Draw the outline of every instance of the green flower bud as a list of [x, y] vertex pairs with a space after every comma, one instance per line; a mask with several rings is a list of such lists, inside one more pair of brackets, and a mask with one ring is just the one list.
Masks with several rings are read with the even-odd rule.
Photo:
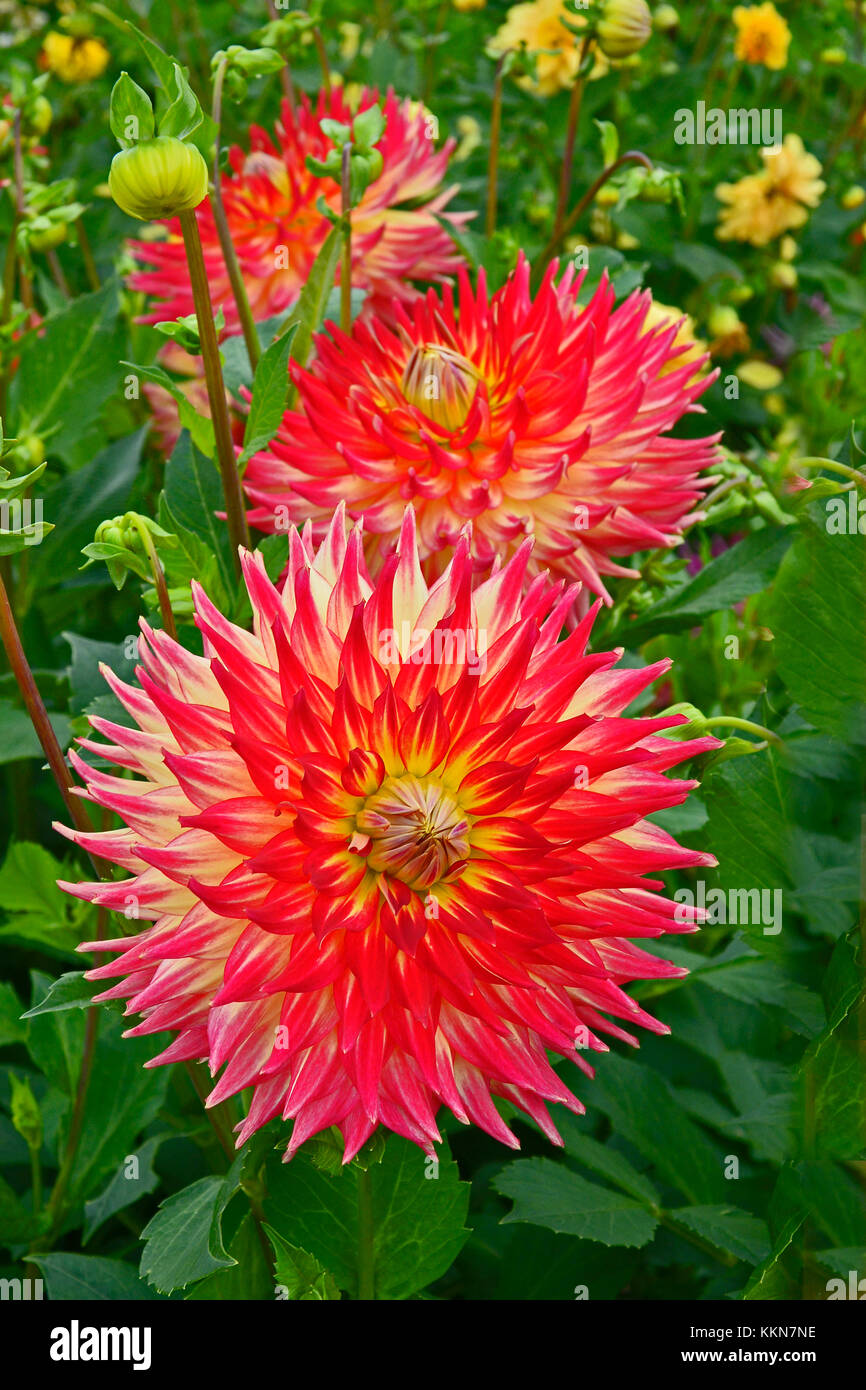
[[625, 58], [635, 53], [645, 45], [651, 35], [652, 27], [651, 13], [645, 0], [603, 0], [596, 31], [599, 47], [607, 57], [615, 59]]
[[118, 153], [113, 159], [109, 175], [109, 189], [114, 200], [124, 212], [140, 221], [167, 218], [195, 208], [204, 200], [208, 189], [208, 171], [204, 158], [196, 147], [171, 136], [158, 136], [140, 142]]
[[44, 135], [50, 128], [53, 117], [53, 112], [49, 101], [41, 94], [36, 96], [30, 105], [27, 113], [26, 124], [28, 132], [38, 137]]
[[61, 221], [48, 222], [47, 219], [41, 219], [47, 223], [42, 227], [29, 230], [27, 239], [31, 250], [42, 252], [51, 251], [66, 241], [68, 233], [68, 223]]
[[678, 13], [672, 5], [662, 4], [655, 9], [652, 18], [653, 27], [658, 32], [668, 32], [677, 28], [680, 22]]

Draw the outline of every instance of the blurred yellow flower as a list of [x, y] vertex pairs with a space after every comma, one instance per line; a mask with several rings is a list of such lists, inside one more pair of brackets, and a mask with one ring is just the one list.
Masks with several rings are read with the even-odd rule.
[[43, 44], [42, 55], [44, 65], [65, 83], [81, 83], [99, 77], [105, 69], [110, 58], [109, 50], [100, 39], [92, 37], [76, 37], [51, 31], [46, 36]]
[[791, 33], [785, 20], [769, 2], [750, 7], [737, 6], [732, 13], [737, 32], [735, 43], [735, 56], [745, 62], [762, 64], [769, 69], [780, 70], [786, 65]]
[[[506, 20], [491, 41], [490, 47], [495, 53], [523, 47], [536, 56], [537, 81], [527, 76], [519, 79], [519, 85], [544, 96], [554, 95], [557, 91], [571, 87], [577, 74], [582, 40], [563, 20], [567, 17], [573, 27], [584, 28], [587, 22], [586, 17], [576, 12], [562, 0], [531, 0], [513, 7], [507, 12]], [[596, 61], [589, 78], [602, 77], [609, 67], [606, 58], [595, 49]]]
[[461, 12], [467, 12], [484, 8], [486, 4], [486, 0], [452, 0], [454, 8]]
[[362, 30], [360, 25], [346, 20], [337, 27], [340, 37], [340, 56], [343, 62], [350, 63], [358, 53], [360, 42], [360, 38]]
[[702, 360], [707, 351], [707, 345], [697, 336], [695, 322], [692, 317], [677, 307], [652, 300], [642, 330], [643, 335], [658, 329], [669, 328], [673, 323], [680, 322], [670, 348], [680, 350], [680, 356], [670, 358], [660, 370], [662, 376], [680, 368], [690, 362], [694, 362], [704, 369], [705, 365]]
[[482, 134], [480, 124], [476, 118], [470, 115], [461, 115], [456, 122], [456, 128], [461, 139], [452, 158], [459, 162], [467, 159], [482, 142]]
[[748, 175], [733, 184], [723, 183], [716, 187], [716, 197], [724, 204], [716, 233], [719, 239], [744, 241], [759, 247], [788, 231], [802, 226], [808, 218], [808, 209], [816, 207], [826, 187], [820, 178], [821, 164], [814, 156], [805, 151], [801, 137], [789, 133], [780, 147], [765, 148], [760, 152], [764, 167], [762, 173]]
[[750, 359], [740, 365], [737, 369], [737, 375], [741, 381], [754, 389], [764, 391], [776, 389], [783, 380], [782, 372], [774, 365], [765, 361], [757, 359]]
[[708, 327], [711, 338], [709, 346], [710, 351], [714, 356], [725, 358], [748, 350], [750, 346], [748, 330], [733, 307], [728, 305], [717, 305], [709, 316]]

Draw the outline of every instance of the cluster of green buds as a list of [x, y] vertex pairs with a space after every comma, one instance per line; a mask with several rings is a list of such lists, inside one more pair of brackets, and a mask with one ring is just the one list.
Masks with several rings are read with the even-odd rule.
[[247, 96], [249, 80], [278, 72], [284, 66], [285, 60], [273, 47], [248, 49], [240, 45], [231, 45], [228, 49], [218, 51], [211, 60], [211, 71], [215, 78], [222, 68], [225, 93], [235, 101], [241, 101]]
[[150, 518], [134, 511], [127, 512], [101, 522], [96, 530], [94, 541], [83, 548], [83, 553], [89, 558], [83, 569], [98, 561], [105, 561], [112, 581], [118, 590], [122, 589], [130, 572], [145, 580], [153, 577], [153, 559], [160, 548], [177, 549], [179, 542], [175, 535], [166, 531]]
[[[174, 341], [187, 352], [194, 356], [199, 356], [202, 350], [197, 315], [193, 313], [173, 320], [157, 322], [154, 326], [155, 330]], [[225, 316], [221, 306], [214, 315], [214, 326], [218, 336], [225, 329]]]
[[344, 150], [349, 148], [349, 202], [354, 207], [360, 201], [367, 187], [379, 177], [383, 168], [383, 156], [376, 146], [385, 129], [385, 118], [379, 106], [373, 105], [358, 114], [350, 126], [327, 118], [321, 121], [321, 130], [335, 145], [323, 161], [307, 155], [306, 163], [309, 170], [318, 177], [331, 177], [339, 183], [342, 179]]
[[291, 60], [300, 56], [305, 45], [310, 42], [314, 30], [321, 21], [322, 11], [322, 0], [312, 0], [308, 10], [290, 10], [271, 21], [258, 32], [258, 37], [264, 46], [275, 51], [286, 59]]
[[207, 195], [209, 179], [207, 164], [201, 152], [189, 138], [203, 123], [203, 113], [182, 69], [173, 62], [170, 101], [157, 122], [150, 98], [124, 71], [111, 94], [110, 122], [112, 131], [122, 147], [113, 160], [109, 175], [109, 189], [114, 200], [125, 213], [139, 220], [165, 219], [196, 208]]
[[30, 252], [46, 252], [54, 249], [67, 240], [70, 228], [80, 217], [86, 208], [75, 199], [76, 185], [72, 179], [63, 179], [46, 185], [26, 181], [24, 185], [24, 199], [26, 214], [19, 223], [16, 234], [18, 254], [25, 260]]
[[14, 131], [16, 114], [19, 122], [22, 147], [25, 152], [37, 147], [50, 128], [53, 117], [52, 107], [44, 93], [51, 74], [44, 73], [34, 79], [28, 71], [25, 76], [13, 68], [5, 101], [0, 107], [0, 159], [12, 155], [15, 141]]

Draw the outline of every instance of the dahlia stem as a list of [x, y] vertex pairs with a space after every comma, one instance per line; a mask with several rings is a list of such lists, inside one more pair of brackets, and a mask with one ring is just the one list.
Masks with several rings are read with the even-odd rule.
[[590, 42], [590, 34], [584, 37], [579, 51], [577, 75], [571, 91], [565, 143], [561, 168], [558, 198], [552, 236], [558, 240], [562, 234], [571, 183], [573, 158], [585, 80], [583, 69]]
[[491, 112], [490, 140], [488, 162], [488, 181], [485, 232], [488, 239], [494, 234], [496, 223], [498, 170], [504, 78], [504, 64], [509, 52], [501, 54], [496, 66]]
[[836, 460], [819, 457], [803, 457], [794, 461], [797, 468], [818, 468], [839, 474], [855, 484], [866, 486], [866, 474]]
[[87, 233], [84, 225], [83, 218], [79, 218], [76, 223], [78, 245], [84, 265], [86, 277], [91, 290], [95, 292], [100, 289], [101, 284]]
[[[6, 654], [24, 703], [67, 810], [76, 828], [83, 833], [92, 833], [94, 827], [79, 797], [73, 794], [74, 783], [23, 649], [5, 584], [0, 575], [0, 634]], [[98, 878], [107, 881], [111, 877], [108, 865], [91, 854], [90, 859]]]
[[241, 574], [239, 547], [250, 548], [250, 537], [233, 443], [207, 276], [195, 212], [187, 210], [179, 214], [189, 268], [217, 452], [227, 513], [229, 533], [236, 573]]
[[150, 564], [164, 628], [170, 638], [177, 641], [177, 632], [163, 568], [155, 547], [152, 534], [144, 522], [136, 519], [135, 526], [144, 546]]
[[[281, 70], [281, 80], [284, 96], [288, 103], [291, 114], [295, 116], [295, 99], [294, 88], [291, 76], [290, 65], [284, 55], [284, 66]], [[275, 22], [279, 17], [274, 0], [267, 0], [267, 7], [270, 20]]]
[[[92, 1070], [99, 1023], [99, 1010], [92, 1006], [87, 1010], [81, 1063], [77, 1079], [70, 1124], [61, 1165], [48, 1203], [49, 1229], [49, 1244], [53, 1244], [60, 1233], [65, 1213], [64, 1204], [76, 1157], [83, 1128], [87, 1096]], [[104, 938], [107, 922], [107, 910], [100, 906], [97, 913], [96, 940]]]
[[374, 1227], [373, 1208], [372, 1179], [370, 1171], [359, 1168], [357, 1172], [358, 1234], [358, 1299], [364, 1301], [375, 1300]]
[[779, 736], [766, 728], [752, 721], [732, 716], [715, 716], [703, 721], [704, 728], [717, 727], [723, 727], [752, 733], [760, 738], [781, 747], [782, 741]]
[[602, 186], [624, 165], [630, 163], [641, 163], [650, 171], [653, 167], [652, 163], [646, 155], [638, 151], [627, 151], [613, 163], [605, 168], [566, 219], [557, 235], [552, 235], [539, 259], [533, 277], [536, 289], [546, 265], [557, 251], [561, 242], [569, 233]]
[[46, 258], [53, 277], [63, 297], [68, 300], [72, 298], [70, 288], [64, 272], [60, 263], [56, 250], [52, 249], [46, 253]]
[[329, 64], [323, 38], [318, 26], [313, 26], [312, 34], [323, 75], [323, 86], [326, 97], [330, 101], [332, 91]]
[[214, 79], [212, 111], [212, 119], [216, 127], [214, 160], [212, 180], [213, 190], [211, 205], [221, 250], [226, 267], [252, 371], [256, 370], [260, 355], [260, 346], [255, 323], [224, 207], [220, 166], [221, 124], [223, 86], [229, 59], [224, 58], [218, 68]]
[[352, 250], [350, 177], [351, 173], [351, 145], [347, 143], [342, 150], [341, 179], [341, 211], [343, 220], [341, 272], [340, 282], [341, 328], [344, 333], [349, 334], [351, 327]]

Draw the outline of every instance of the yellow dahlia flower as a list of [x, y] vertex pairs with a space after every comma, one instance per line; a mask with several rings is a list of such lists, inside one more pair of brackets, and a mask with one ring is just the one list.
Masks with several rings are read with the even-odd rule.
[[737, 32], [734, 51], [737, 58], [748, 63], [761, 64], [772, 70], [782, 69], [786, 65], [791, 33], [785, 20], [769, 1], [756, 6], [737, 6], [732, 13]]
[[764, 246], [777, 237], [804, 224], [810, 208], [816, 207], [826, 187], [820, 177], [821, 165], [817, 158], [805, 151], [801, 137], [789, 133], [780, 147], [765, 148], [760, 152], [764, 167], [761, 173], [747, 176], [733, 184], [723, 183], [716, 187], [716, 197], [724, 204], [716, 234], [720, 239], [744, 241], [756, 246]]
[[76, 37], [52, 31], [45, 36], [42, 52], [42, 61], [44, 66], [66, 83], [81, 83], [100, 77], [109, 62], [109, 50], [100, 39], [92, 37]]
[[[566, 17], [572, 26], [585, 27], [586, 17], [576, 12], [562, 0], [531, 0], [512, 7], [508, 12], [506, 20], [492, 40], [490, 47], [498, 52], [524, 47], [536, 57], [536, 80], [524, 76], [518, 84], [545, 97], [571, 87], [577, 74], [582, 40], [565, 22]], [[608, 69], [607, 59], [596, 50], [596, 63], [590, 78], [603, 76]]]

